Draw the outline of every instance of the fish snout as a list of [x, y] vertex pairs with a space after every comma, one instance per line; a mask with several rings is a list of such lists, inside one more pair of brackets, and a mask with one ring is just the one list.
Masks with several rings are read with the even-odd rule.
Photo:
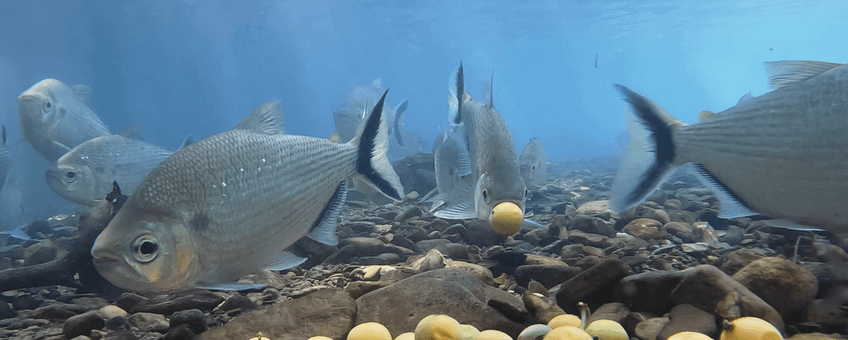
[[498, 233], [504, 235], [512, 235], [516, 233], [520, 230], [523, 220], [523, 213], [521, 208], [516, 204], [512, 202], [501, 202], [492, 209], [490, 215], [490, 222], [493, 230]]
[[38, 94], [30, 94], [26, 93], [20, 95], [17, 99], [19, 111], [24, 112], [32, 118], [30, 119], [36, 119], [43, 121], [48, 115], [54, 105], [50, 99]]

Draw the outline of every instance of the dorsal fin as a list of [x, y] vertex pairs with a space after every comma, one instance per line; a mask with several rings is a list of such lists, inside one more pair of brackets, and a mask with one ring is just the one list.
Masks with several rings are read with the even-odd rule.
[[788, 61], [765, 62], [766, 70], [769, 80], [769, 86], [774, 89], [801, 82], [816, 76], [822, 73], [844, 64], [816, 61], [790, 60]]
[[285, 132], [285, 125], [283, 120], [280, 101], [276, 100], [264, 104], [258, 108], [253, 110], [251, 114], [244, 118], [234, 129], [274, 135], [275, 134], [280, 134]]
[[88, 97], [90, 96], [91, 92], [91, 87], [84, 85], [74, 85], [73, 88], [74, 92], [79, 99], [84, 103], [86, 103]]
[[738, 105], [742, 103], [750, 100], [754, 98], [751, 93], [752, 92], [748, 92], [739, 99], [736, 105]]
[[491, 76], [490, 81], [487, 86], [487, 106], [491, 108], [493, 108], [493, 83], [494, 71], [493, 69]]
[[464, 89], [464, 83], [463, 66], [461, 62], [455, 77], [455, 86], [456, 90], [454, 94], [456, 95], [456, 111], [454, 117], [452, 117], [452, 124], [461, 124], [462, 122], [461, 117], [462, 103], [464, 99], [465, 90]]

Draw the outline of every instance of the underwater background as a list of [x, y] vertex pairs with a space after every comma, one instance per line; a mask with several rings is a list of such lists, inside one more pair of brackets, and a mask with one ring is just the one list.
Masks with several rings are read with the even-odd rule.
[[701, 110], [721, 111], [734, 105], [745, 92], [757, 96], [769, 91], [763, 62], [794, 59], [845, 62], [848, 2], [834, 1], [746, 1], [724, 2], [680, 1], [289, 1], [8, 1], [0, 3], [0, 123], [6, 126], [12, 163], [0, 196], [0, 230], [10, 230], [34, 219], [72, 212], [77, 207], [52, 192], [44, 182], [46, 163], [21, 136], [14, 98], [43, 78], [56, 78], [68, 84], [86, 84], [93, 89], [86, 103], [114, 133], [137, 131], [141, 139], [174, 151], [188, 134], [198, 139], [229, 129], [254, 108], [268, 100], [280, 99], [288, 133], [328, 138], [333, 129], [333, 111], [341, 107], [349, 90], [380, 77], [393, 104], [408, 98], [405, 129], [419, 136], [427, 153], [447, 118], [448, 78], [462, 60], [465, 67], [467, 90], [481, 98], [492, 76], [494, 101], [510, 128], [518, 151], [534, 136], [544, 141], [550, 161], [614, 157], [626, 149], [624, 103], [611, 84], [622, 83], [659, 102], [675, 117], [692, 124]]

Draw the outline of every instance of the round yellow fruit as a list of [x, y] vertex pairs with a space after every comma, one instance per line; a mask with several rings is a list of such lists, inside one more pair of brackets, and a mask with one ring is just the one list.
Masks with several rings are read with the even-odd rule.
[[248, 340], [269, 340], [271, 339], [265, 336], [260, 332], [257, 333], [256, 337], [251, 338]]
[[[324, 336], [314, 336], [312, 337], [311, 337], [307, 340], [332, 340], [334, 339]], [[265, 339], [267, 339], [266, 337]], [[253, 340], [252, 338], [251, 340]]]
[[574, 315], [570, 314], [562, 314], [555, 317], [548, 322], [548, 326], [554, 329], [563, 326], [571, 326], [579, 328], [581, 324], [581, 320], [579, 316]]
[[392, 336], [386, 327], [381, 324], [374, 322], [367, 322], [355, 326], [349, 333], [346, 339], [349, 340], [392, 340]]
[[396, 337], [394, 340], [415, 340], [415, 333], [411, 332], [405, 332], [407, 333], [403, 333]]
[[504, 235], [511, 235], [515, 234], [520, 230], [524, 216], [520, 208], [515, 204], [511, 202], [502, 202], [495, 206], [491, 211], [490, 220], [492, 228], [496, 233]]
[[459, 339], [460, 333], [460, 325], [456, 320], [449, 316], [445, 315], [429, 315], [420, 321], [416, 327], [414, 334], [415, 334], [415, 340], [455, 340]]
[[461, 324], [458, 329], [459, 336], [458, 340], [475, 340], [480, 333], [480, 331], [475, 327], [471, 325], [465, 324]]
[[563, 326], [552, 329], [544, 338], [544, 340], [593, 340], [591, 335], [586, 332], [578, 327], [570, 326]]
[[720, 336], [720, 340], [784, 340], [779, 331], [770, 323], [762, 319], [755, 317], [742, 317], [725, 323], [725, 327]]
[[514, 340], [510, 336], [503, 332], [496, 330], [485, 330], [480, 332], [476, 339], [477, 340]]
[[597, 320], [590, 323], [585, 330], [588, 334], [601, 340], [629, 340], [628, 334], [620, 324], [611, 320]]
[[685, 331], [674, 334], [666, 339], [668, 340], [714, 340], [706, 335], [702, 333], [689, 331]]

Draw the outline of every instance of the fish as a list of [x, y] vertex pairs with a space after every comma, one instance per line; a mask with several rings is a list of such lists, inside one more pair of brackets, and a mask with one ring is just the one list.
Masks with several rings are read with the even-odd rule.
[[0, 144], [0, 191], [2, 191], [2, 187], [4, 186], [5, 180], [9, 170], [11, 157], [10, 152], [6, 144], [6, 129], [4, 125], [0, 125], [0, 130], [2, 130], [2, 144]]
[[530, 190], [537, 190], [541, 188], [546, 184], [548, 175], [548, 167], [545, 148], [539, 138], [532, 138], [522, 151], [519, 157], [519, 167], [520, 173], [526, 184]]
[[483, 103], [474, 101], [470, 95], [465, 92], [463, 68], [461, 63], [449, 87], [451, 98], [449, 102], [450, 123], [454, 126], [462, 126], [464, 133], [460, 138], [463, 145], [467, 145], [471, 180], [459, 182], [465, 183], [463, 187], [457, 187], [452, 190], [462, 194], [460, 199], [453, 199], [440, 209], [434, 212], [435, 216], [448, 219], [460, 219], [477, 218], [487, 223], [497, 233], [510, 235], [519, 231], [524, 221], [524, 202], [528, 193], [524, 181], [520, 176], [515, 147], [511, 134], [501, 114], [494, 106], [491, 85], [489, 88], [487, 101]]
[[[113, 188], [112, 182], [117, 181], [128, 192], [132, 192], [151, 170], [174, 153], [144, 141], [117, 135], [95, 137], [78, 145], [61, 157], [46, 171], [45, 176], [48, 186], [58, 195], [76, 203], [91, 207], [99, 205]], [[184, 146], [191, 143], [191, 136], [184, 141]]]
[[468, 154], [468, 148], [464, 141], [465, 133], [461, 125], [445, 131], [441, 137], [436, 139], [433, 147], [435, 172], [436, 188], [422, 198], [422, 202], [433, 202], [429, 211], [433, 212], [450, 202], [467, 201], [471, 194], [470, 189], [474, 184], [471, 174], [470, 156]]
[[88, 140], [98, 137], [112, 135], [105, 125], [84, 102], [90, 91], [88, 87], [80, 85], [71, 87], [55, 79], [44, 79], [31, 87], [17, 97], [18, 113], [23, 136], [41, 156], [50, 162], [54, 162], [74, 147]]
[[179, 150], [152, 170], [131, 195], [95, 241], [91, 251], [95, 267], [102, 276], [119, 287], [134, 291], [174, 291], [192, 287], [212, 289], [237, 290], [261, 287], [262, 283], [241, 283], [236, 280], [246, 275], [290, 268], [306, 261], [289, 247], [305, 236], [323, 244], [337, 245], [335, 230], [347, 196], [348, 181], [352, 179], [368, 184], [395, 201], [403, 201], [403, 188], [397, 175], [385, 156], [388, 139], [386, 120], [382, 114], [386, 91], [372, 110], [359, 134], [350, 142], [339, 144], [323, 138], [283, 134], [277, 110], [257, 110], [231, 130], [202, 139]]
[[[342, 107], [333, 113], [335, 127], [335, 131], [331, 134], [330, 139], [342, 142], [346, 142], [352, 139], [357, 133], [365, 120], [367, 112], [371, 112], [378, 96], [383, 92], [382, 87], [381, 79], [377, 78], [368, 86], [362, 86], [352, 89], [349, 93], [345, 102]], [[408, 100], [405, 100], [393, 108], [386, 107], [383, 115], [387, 117], [389, 134], [394, 137], [400, 147], [404, 147], [403, 134], [403, 120], [408, 104]]]
[[615, 85], [638, 119], [630, 123], [631, 141], [613, 184], [610, 207], [618, 211], [628, 210], [643, 201], [674, 172], [681, 168], [693, 173], [720, 200], [720, 218], [733, 218], [754, 215], [763, 215], [826, 230], [838, 235], [848, 232], [848, 215], [844, 212], [848, 203], [848, 136], [844, 133], [848, 125], [848, 65], [811, 61], [780, 61], [766, 63], [770, 84], [775, 90], [747, 100], [700, 123], [687, 125], [674, 118], [652, 100], [621, 85]]

